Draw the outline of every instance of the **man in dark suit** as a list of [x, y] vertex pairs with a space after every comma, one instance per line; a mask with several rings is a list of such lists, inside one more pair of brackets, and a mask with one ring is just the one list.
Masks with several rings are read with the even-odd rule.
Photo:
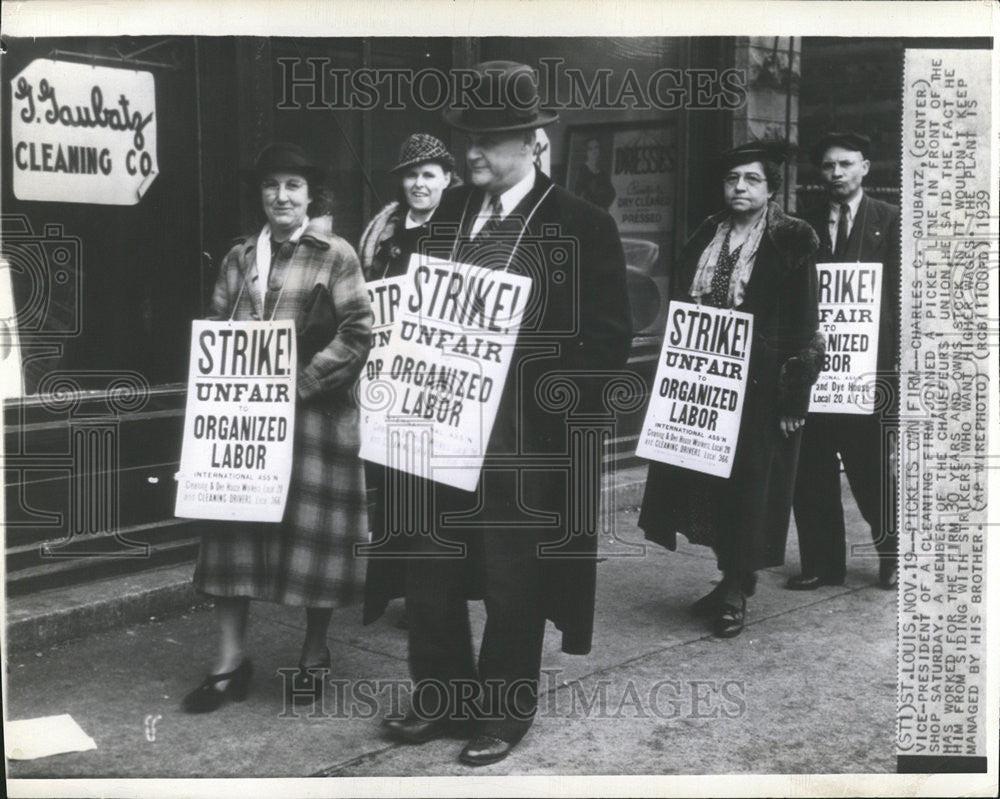
[[845, 524], [841, 502], [839, 456], [860, 512], [869, 525], [879, 561], [879, 586], [891, 590], [897, 583], [896, 479], [893, 452], [897, 438], [896, 414], [898, 390], [900, 239], [899, 208], [866, 195], [861, 184], [869, 169], [869, 139], [859, 133], [829, 133], [816, 144], [811, 156], [820, 169], [828, 200], [809, 220], [821, 238], [820, 262], [877, 262], [882, 264], [882, 286], [877, 363], [879, 387], [875, 412], [869, 415], [809, 413], [802, 441], [794, 501], [794, 511], [801, 553], [802, 574], [787, 581], [791, 590], [812, 590], [822, 585], [842, 585], [846, 570]]
[[[445, 122], [466, 134], [467, 185], [446, 191], [421, 252], [456, 262], [530, 276], [531, 290], [476, 491], [466, 492], [437, 483], [433, 487], [435, 537], [420, 536], [429, 555], [407, 558], [403, 568], [409, 628], [409, 665], [415, 683], [413, 709], [404, 719], [387, 719], [384, 725], [391, 738], [415, 744], [457, 732], [470, 739], [459, 756], [466, 765], [482, 765], [503, 759], [528, 730], [535, 715], [545, 621], [550, 618], [562, 632], [563, 651], [585, 655], [591, 648], [596, 572], [596, 531], [573, 529], [567, 487], [577, 474], [599, 474], [600, 447], [572, 467], [552, 464], [575, 450], [567, 431], [567, 411], [599, 413], [609, 373], [624, 367], [632, 338], [624, 256], [614, 220], [606, 213], [556, 185], [533, 165], [535, 130], [556, 120], [557, 114], [539, 108], [535, 73], [525, 65], [497, 60], [475, 67], [481, 83], [470, 97], [485, 98], [486, 106], [446, 110]], [[376, 559], [369, 566], [365, 621], [377, 618], [391, 590]], [[478, 663], [474, 662], [466, 599], [483, 598], [487, 617]], [[464, 546], [463, 557], [432, 557], [430, 550], [443, 540]]]

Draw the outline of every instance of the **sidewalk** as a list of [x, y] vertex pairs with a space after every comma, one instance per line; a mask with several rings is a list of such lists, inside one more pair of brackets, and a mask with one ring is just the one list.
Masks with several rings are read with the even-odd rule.
[[[619, 541], [602, 543], [594, 648], [587, 658], [559, 653], [559, 635], [551, 626], [546, 639], [539, 716], [528, 735], [505, 762], [474, 770], [455, 762], [462, 741], [441, 739], [415, 748], [383, 740], [378, 725], [389, 696], [369, 681], [406, 679], [406, 634], [395, 627], [398, 605], [369, 629], [361, 626], [358, 606], [337, 610], [331, 627], [332, 677], [354, 692], [353, 718], [339, 712], [345, 705], [329, 692], [321, 713], [286, 712], [279, 669], [295, 666], [305, 619], [298, 609], [255, 603], [251, 614], [250, 645], [256, 671], [251, 698], [204, 716], [188, 716], [177, 709], [182, 696], [200, 681], [209, 664], [215, 634], [211, 613], [205, 608], [174, 617], [91, 634], [74, 641], [11, 653], [8, 665], [8, 719], [69, 713], [97, 743], [97, 750], [9, 763], [9, 777], [276, 777], [380, 775], [830, 773], [894, 772], [896, 597], [876, 587], [877, 561], [855, 558], [849, 562], [847, 585], [802, 593], [782, 589], [785, 579], [799, 569], [793, 528], [785, 567], [761, 573], [757, 593], [748, 604], [748, 628], [734, 640], [717, 640], [687, 609], [718, 577], [710, 552], [683, 543], [676, 554], [649, 545], [642, 557], [619, 557], [640, 543], [634, 498], [615, 514]], [[869, 532], [851, 503], [848, 518], [851, 542], [864, 544]], [[477, 637], [484, 623], [481, 603], [470, 605]]]

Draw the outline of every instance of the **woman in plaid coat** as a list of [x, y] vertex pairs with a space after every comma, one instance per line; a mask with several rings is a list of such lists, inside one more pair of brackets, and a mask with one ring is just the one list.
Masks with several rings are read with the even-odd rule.
[[318, 695], [323, 683], [318, 677], [331, 662], [325, 639], [333, 608], [349, 599], [359, 583], [353, 545], [368, 538], [363, 462], [358, 457], [360, 442], [358, 411], [352, 389], [365, 363], [370, 346], [373, 316], [356, 253], [346, 242], [330, 232], [329, 218], [308, 219], [319, 191], [320, 170], [294, 145], [272, 144], [257, 157], [256, 178], [268, 223], [260, 233], [239, 241], [224, 258], [212, 298], [211, 318], [242, 320], [297, 319], [301, 325], [304, 303], [318, 282], [330, 288], [337, 324], [336, 334], [328, 344], [299, 365], [292, 478], [282, 523], [223, 523], [204, 534], [194, 577], [195, 588], [214, 597], [220, 633], [219, 653], [210, 676], [183, 701], [185, 711], [204, 712], [216, 709], [227, 698], [242, 700], [248, 693], [251, 665], [245, 654], [245, 632], [250, 598], [306, 607], [307, 626], [298, 673], [291, 684], [294, 696]]

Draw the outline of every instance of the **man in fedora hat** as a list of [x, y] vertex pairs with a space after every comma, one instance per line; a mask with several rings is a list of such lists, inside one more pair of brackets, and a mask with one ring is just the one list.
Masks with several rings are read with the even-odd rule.
[[877, 360], [878, 379], [889, 402], [871, 414], [809, 413], [803, 436], [794, 501], [794, 511], [800, 546], [802, 574], [791, 578], [786, 586], [793, 590], [813, 590], [822, 585], [840, 585], [845, 581], [846, 563], [845, 525], [842, 507], [839, 456], [861, 514], [869, 526], [879, 560], [879, 585], [891, 590], [897, 583], [896, 478], [890, 452], [895, 437], [891, 435], [898, 393], [900, 242], [899, 208], [868, 196], [861, 185], [869, 170], [870, 138], [855, 132], [829, 132], [812, 149], [812, 161], [819, 167], [827, 199], [809, 220], [820, 236], [819, 262], [877, 262], [883, 264]]
[[[599, 410], [608, 372], [624, 367], [632, 338], [624, 256], [614, 220], [605, 212], [558, 187], [532, 164], [536, 129], [556, 121], [557, 114], [540, 108], [534, 71], [522, 64], [497, 60], [477, 65], [473, 102], [445, 111], [445, 122], [467, 135], [465, 154], [469, 184], [445, 192], [423, 251], [455, 262], [505, 270], [532, 277], [530, 311], [522, 323], [476, 491], [467, 492], [434, 483], [434, 531], [439, 538], [463, 544], [464, 557], [413, 557], [402, 564], [409, 626], [409, 664], [415, 687], [413, 709], [406, 718], [386, 721], [386, 730], [396, 739], [415, 744], [453, 733], [468, 738], [459, 760], [472, 766], [501, 761], [528, 730], [535, 714], [544, 628], [548, 618], [561, 630], [563, 651], [586, 655], [591, 647], [596, 571], [596, 534], [569, 530], [568, 484], [577, 470], [597, 471], [598, 463], [559, 468], [557, 459], [569, 452], [565, 409], [544, 396], [542, 379], [561, 373], [574, 387], [578, 412]], [[487, 617], [478, 663], [474, 662], [466, 599], [483, 598]], [[386, 603], [369, 594], [365, 621], [377, 618]]]

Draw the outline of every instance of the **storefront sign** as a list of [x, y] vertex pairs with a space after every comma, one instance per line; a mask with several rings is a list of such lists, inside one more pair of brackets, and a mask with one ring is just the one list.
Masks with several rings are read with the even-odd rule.
[[497, 270], [414, 255], [402, 287], [402, 296], [384, 346], [376, 357], [382, 361], [376, 370], [366, 370], [366, 379], [378, 381], [380, 390], [386, 392], [385, 401], [364, 411], [367, 429], [386, 429], [383, 440], [365, 435], [360, 451], [363, 458], [469, 491], [476, 487], [531, 288], [531, 278]]
[[112, 205], [136, 205], [158, 175], [155, 83], [153, 73], [37, 58], [11, 80], [11, 125], [13, 192], [19, 200], [66, 202]]
[[722, 477], [729, 477], [736, 449], [746, 385], [752, 338], [753, 316], [742, 312], [675, 301], [670, 304], [666, 331], [648, 408], [639, 437], [638, 456]]
[[874, 411], [881, 298], [882, 265], [878, 263], [826, 263], [817, 265], [819, 292], [819, 329], [823, 336], [826, 348], [822, 370], [812, 392], [810, 411], [821, 413], [869, 414]]
[[615, 131], [613, 136], [610, 180], [616, 197], [608, 209], [615, 220], [622, 235], [637, 233], [663, 233], [672, 229], [676, 156], [675, 129], [673, 125], [665, 124], [656, 128], [623, 129]]
[[290, 480], [294, 440], [296, 365], [294, 321], [254, 322], [193, 322], [186, 412], [175, 516], [187, 518], [281, 522]]
[[673, 229], [677, 155], [676, 131], [673, 122], [602, 124], [571, 127], [568, 132], [568, 150], [567, 187], [578, 196], [608, 211], [614, 219], [622, 235], [658, 242], [665, 241]]

